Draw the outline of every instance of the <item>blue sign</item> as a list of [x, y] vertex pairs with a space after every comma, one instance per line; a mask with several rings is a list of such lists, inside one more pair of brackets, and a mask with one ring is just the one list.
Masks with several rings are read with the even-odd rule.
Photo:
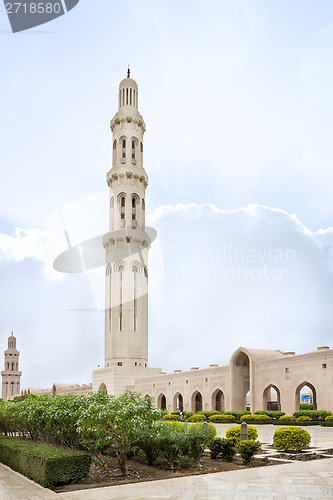
[[306, 395], [304, 394], [301, 396], [302, 400], [309, 400], [310, 399], [310, 395]]

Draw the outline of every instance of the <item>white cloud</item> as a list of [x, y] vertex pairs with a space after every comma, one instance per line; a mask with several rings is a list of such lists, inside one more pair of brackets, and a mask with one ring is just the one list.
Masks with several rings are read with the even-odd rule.
[[19, 262], [28, 259], [34, 259], [43, 263], [43, 273], [51, 279], [58, 279], [63, 276], [53, 270], [53, 260], [63, 248], [63, 242], [50, 233], [37, 228], [16, 228], [13, 236], [5, 234], [0, 234], [0, 261], [12, 261]]

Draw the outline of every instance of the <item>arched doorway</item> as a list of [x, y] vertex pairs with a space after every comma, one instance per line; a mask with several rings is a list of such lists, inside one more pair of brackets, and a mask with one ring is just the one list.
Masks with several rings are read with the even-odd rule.
[[173, 410], [182, 410], [184, 409], [183, 398], [182, 394], [179, 392], [178, 392], [174, 395], [173, 402]]
[[102, 383], [99, 388], [98, 390], [99, 392], [103, 392], [103, 393], [107, 394], [107, 388], [105, 384], [103, 383]]
[[202, 396], [200, 392], [199, 391], [195, 391], [192, 395], [191, 400], [191, 407], [193, 412], [195, 413], [199, 411], [202, 411]]
[[231, 404], [232, 410], [242, 411], [246, 409], [246, 397], [250, 389], [250, 363], [248, 355], [244, 352], [240, 350], [231, 361], [231, 377], [232, 381], [231, 400]]
[[157, 408], [162, 409], [160, 410], [165, 410], [166, 408], [166, 396], [162, 393], [158, 396], [157, 403]]
[[[298, 411], [300, 407], [300, 403], [303, 403], [308, 402], [313, 404], [313, 409], [316, 411], [317, 407], [316, 388], [310, 383], [305, 381], [296, 388], [295, 395], [295, 405], [296, 411]], [[308, 397], [303, 397], [306, 396]]]
[[263, 390], [263, 409], [269, 411], [281, 411], [281, 404], [280, 391], [275, 385], [271, 384]]
[[213, 392], [212, 397], [212, 404], [211, 406], [212, 410], [216, 410], [217, 411], [222, 412], [225, 410], [224, 403], [224, 396], [223, 392], [219, 389], [217, 389]]

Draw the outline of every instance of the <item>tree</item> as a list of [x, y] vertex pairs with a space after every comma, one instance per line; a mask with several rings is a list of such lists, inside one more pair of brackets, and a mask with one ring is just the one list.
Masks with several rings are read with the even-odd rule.
[[127, 456], [130, 452], [134, 444], [138, 442], [145, 432], [146, 428], [150, 426], [159, 416], [158, 412], [152, 407], [152, 398], [148, 397], [142, 398], [139, 394], [128, 391], [123, 395], [118, 398], [99, 393], [91, 397], [88, 406], [82, 410], [77, 429], [82, 442], [88, 450], [97, 454], [116, 454], [121, 472], [123, 476], [128, 476]]

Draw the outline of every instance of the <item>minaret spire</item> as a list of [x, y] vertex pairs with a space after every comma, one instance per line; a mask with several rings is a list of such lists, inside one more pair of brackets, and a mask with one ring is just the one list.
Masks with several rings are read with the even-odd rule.
[[4, 353], [5, 357], [4, 362], [4, 369], [1, 373], [2, 379], [2, 399], [6, 400], [20, 394], [20, 380], [22, 373], [19, 369], [19, 358], [20, 352], [16, 348], [16, 339], [12, 331], [10, 336], [8, 339], [8, 347]]
[[128, 63], [127, 77], [128, 78], [130, 78], [130, 66]]

